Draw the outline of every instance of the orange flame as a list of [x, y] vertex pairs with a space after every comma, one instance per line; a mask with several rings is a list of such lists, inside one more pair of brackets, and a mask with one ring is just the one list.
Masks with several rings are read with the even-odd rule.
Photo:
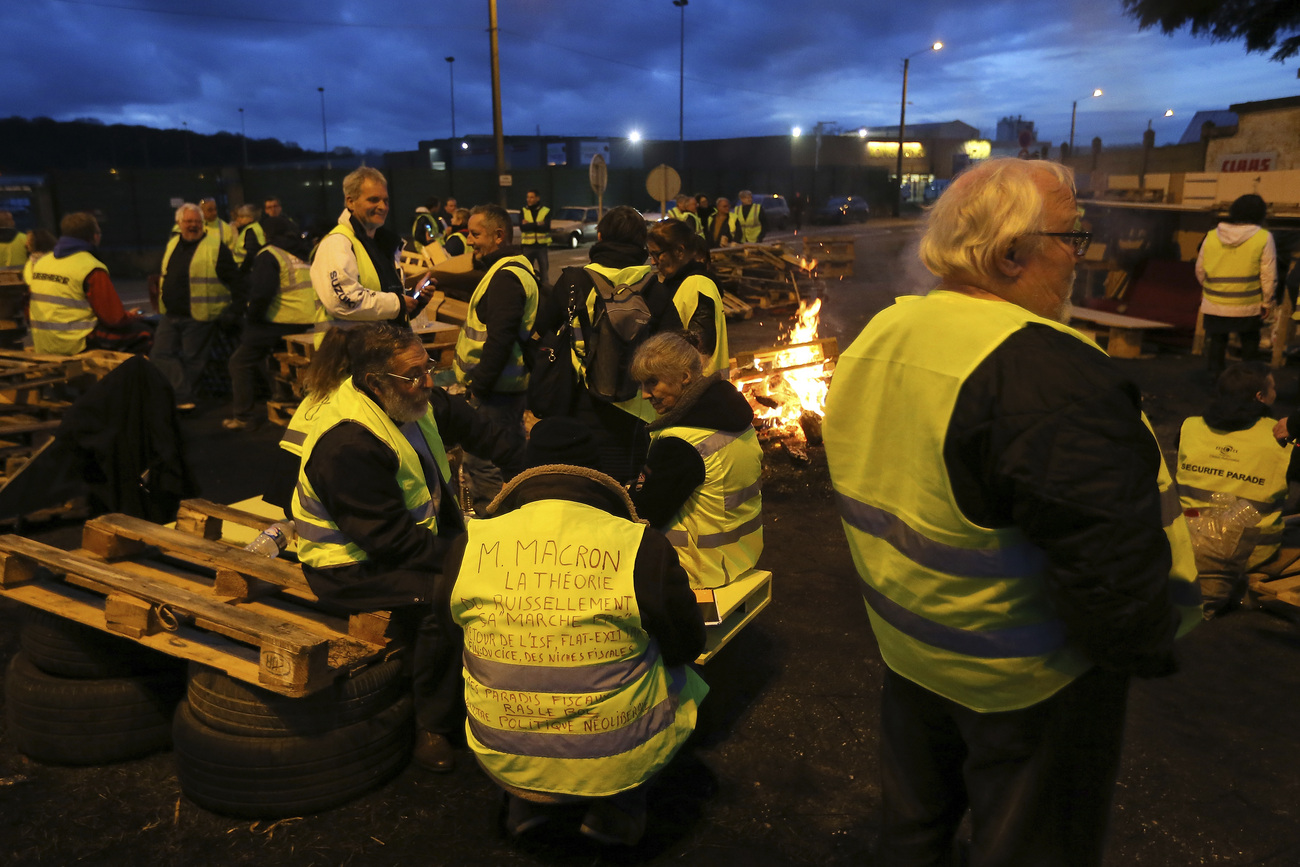
[[821, 300], [810, 303], [801, 302], [795, 322], [782, 337], [786, 345], [767, 360], [755, 359], [755, 369], [763, 372], [755, 376], [744, 377], [736, 384], [750, 401], [761, 429], [771, 436], [806, 441], [801, 419], [805, 413], [812, 413], [819, 417], [823, 416], [830, 375], [822, 345], [817, 338]]
[[818, 262], [816, 259], [807, 259], [801, 256], [798, 264], [799, 268], [811, 274], [811, 273], [815, 272]]

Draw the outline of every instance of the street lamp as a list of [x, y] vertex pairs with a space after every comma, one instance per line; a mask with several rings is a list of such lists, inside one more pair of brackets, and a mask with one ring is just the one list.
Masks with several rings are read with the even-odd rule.
[[507, 192], [505, 186], [501, 186], [501, 180], [506, 174], [504, 139], [502, 118], [497, 7], [497, 0], [488, 0], [489, 14], [490, 58], [494, 132], [496, 155], [496, 169], [498, 177], [498, 202], [502, 208], [507, 207]]
[[641, 141], [642, 135], [639, 130], [633, 130], [629, 133], [628, 138], [631, 143], [638, 143]]
[[241, 125], [242, 166], [247, 169], [248, 162], [245, 123], [245, 110], [241, 106], [238, 110], [240, 115]]
[[324, 86], [316, 88], [320, 94], [322, 122], [323, 150], [326, 157], [326, 166], [329, 167], [329, 154], [327, 134], [326, 112], [325, 107]]
[[451, 128], [451, 137], [456, 138], [455, 125], [454, 94], [454, 66], [455, 56], [448, 56], [444, 58], [449, 65], [450, 87]]
[[942, 42], [936, 41], [928, 48], [904, 57], [902, 93], [900, 116], [900, 123], [898, 133], [898, 148], [896, 170], [898, 186], [894, 198], [892, 212], [894, 217], [899, 217], [901, 210], [901, 200], [903, 189], [903, 153], [907, 96], [908, 71], [911, 58], [923, 54], [927, 51], [940, 51], [944, 46]]
[[[1069, 142], [1069, 150], [1072, 157], [1074, 153], [1075, 118], [1076, 119], [1078, 100], [1074, 100], [1072, 104], [1072, 114], [1070, 135]], [[1093, 90], [1091, 94], [1085, 98], [1095, 98], [1103, 95], [1103, 91], [1099, 88]]]
[[794, 126], [791, 131], [791, 135], [795, 138], [799, 138], [802, 134], [802, 128], [799, 126]]
[[[1139, 189], [1145, 190], [1145, 176], [1148, 168], [1150, 152], [1154, 146], [1155, 133], [1152, 127], [1154, 118], [1150, 118], [1148, 122], [1147, 130], [1143, 132], [1142, 146], [1143, 144], [1141, 167], [1139, 174]], [[1168, 109], [1164, 112], [1163, 117], [1171, 117], [1175, 114], [1172, 109]]]
[[680, 7], [681, 13], [680, 42], [679, 71], [679, 142], [678, 157], [679, 167], [684, 173], [685, 163], [684, 136], [684, 20], [685, 8], [690, 0], [672, 0], [674, 6]]

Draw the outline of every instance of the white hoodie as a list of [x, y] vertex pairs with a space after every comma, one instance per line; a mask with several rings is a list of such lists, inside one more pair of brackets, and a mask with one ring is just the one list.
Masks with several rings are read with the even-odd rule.
[[[1267, 315], [1274, 307], [1274, 293], [1276, 286], [1276, 248], [1271, 233], [1261, 253], [1259, 271], [1263, 301], [1262, 308], [1258, 309], [1250, 305], [1228, 305], [1215, 303], [1203, 297], [1200, 310], [1204, 314], [1226, 317], [1244, 317], [1258, 314]], [[1248, 224], [1219, 223], [1215, 231], [1221, 244], [1228, 248], [1238, 246], [1262, 230], [1258, 225]], [[1204, 248], [1203, 243], [1195, 265], [1195, 272], [1198, 280], [1203, 286], [1207, 275], [1203, 260]]]

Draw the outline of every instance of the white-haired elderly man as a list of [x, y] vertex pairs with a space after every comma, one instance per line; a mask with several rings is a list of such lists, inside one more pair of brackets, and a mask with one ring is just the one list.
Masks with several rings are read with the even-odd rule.
[[384, 227], [389, 210], [388, 186], [384, 175], [376, 169], [363, 166], [348, 174], [343, 181], [345, 208], [334, 227], [319, 243], [311, 268], [311, 280], [321, 305], [317, 320], [318, 336], [330, 327], [365, 321], [388, 321], [405, 324], [418, 303], [404, 294], [402, 277], [396, 261], [404, 244], [400, 236]]
[[839, 360], [829, 393], [824, 434], [832, 481], [871, 624], [886, 668], [881, 709], [882, 829], [877, 861], [892, 865], [947, 864], [965, 811], [972, 813], [971, 864], [1100, 865], [1111, 798], [1118, 771], [1129, 679], [1174, 672], [1174, 639], [1201, 620], [1190, 537], [1160, 448], [1140, 409], [1140, 391], [1095, 343], [1066, 325], [1074, 270], [1091, 237], [1080, 228], [1070, 170], [1048, 161], [987, 161], [956, 180], [931, 212], [919, 256], [941, 283], [924, 297], [904, 297], [874, 318]]
[[217, 232], [205, 228], [203, 214], [198, 204], [186, 203], [177, 208], [175, 217], [179, 232], [170, 237], [162, 259], [159, 304], [160, 318], [150, 356], [172, 383], [177, 410], [193, 411], [197, 383], [207, 359], [218, 324], [236, 322], [243, 302], [239, 270], [231, 252]]

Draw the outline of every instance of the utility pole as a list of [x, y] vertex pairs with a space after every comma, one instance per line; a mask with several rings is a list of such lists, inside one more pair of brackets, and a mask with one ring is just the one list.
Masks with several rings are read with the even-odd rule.
[[506, 171], [501, 102], [497, 7], [495, 0], [489, 0], [489, 18], [491, 77], [493, 108], [493, 119], [496, 155], [496, 167], [498, 178], [499, 203], [504, 209], [507, 205], [507, 195], [506, 188], [500, 184], [500, 179], [506, 175]]

